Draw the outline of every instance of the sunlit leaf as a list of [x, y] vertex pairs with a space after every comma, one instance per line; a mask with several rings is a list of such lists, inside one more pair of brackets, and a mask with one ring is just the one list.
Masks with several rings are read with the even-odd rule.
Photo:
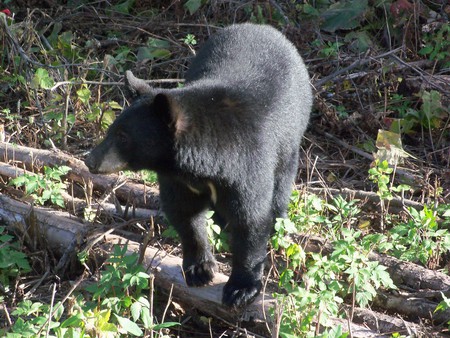
[[126, 332], [136, 336], [141, 336], [143, 335], [143, 331], [140, 329], [138, 325], [127, 318], [119, 316], [115, 314], [115, 316], [122, 329], [126, 331]]
[[38, 68], [36, 71], [31, 83], [31, 87], [35, 89], [49, 89], [53, 87], [54, 86], [54, 82], [53, 78], [51, 78], [47, 70], [43, 68]]
[[378, 149], [377, 153], [375, 154], [375, 158], [381, 161], [387, 161], [387, 163], [391, 165], [395, 165], [402, 161], [402, 159], [407, 157], [411, 155], [404, 151], [402, 146], [401, 135], [390, 131], [383, 130], [379, 130], [377, 135], [376, 146]]

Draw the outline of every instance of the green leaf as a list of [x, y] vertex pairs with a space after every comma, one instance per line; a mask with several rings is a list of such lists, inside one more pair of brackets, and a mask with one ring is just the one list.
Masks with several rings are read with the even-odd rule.
[[344, 1], [339, 1], [332, 5], [331, 5], [329, 9], [321, 14], [324, 21], [322, 24], [322, 29], [328, 32], [334, 32], [339, 29], [348, 30], [353, 29], [359, 26], [360, 22], [368, 8], [368, 0], [342, 0]]
[[53, 87], [54, 85], [54, 80], [50, 77], [48, 72], [46, 69], [42, 68], [38, 68], [36, 71], [31, 83], [31, 87], [34, 89], [49, 89]]
[[215, 234], [216, 233], [218, 236], [221, 232], [221, 229], [219, 225], [213, 224], [212, 223], [211, 228]]
[[439, 303], [434, 312], [435, 314], [438, 311], [444, 311], [450, 308], [450, 298], [447, 298], [443, 292], [441, 292], [441, 297], [442, 295], [443, 300]]
[[56, 309], [56, 310], [53, 314], [53, 318], [58, 321], [59, 321], [63, 314], [65, 309], [63, 304], [62, 305], [61, 301], [60, 301], [55, 304], [54, 305], [54, 309]]
[[77, 314], [71, 316], [67, 319], [61, 323], [61, 328], [76, 327], [83, 327], [84, 323], [84, 321], [82, 318], [81, 314], [77, 313]]
[[138, 300], [131, 305], [130, 310], [132, 317], [135, 322], [139, 319], [141, 314], [142, 305]]
[[369, 35], [366, 31], [360, 31], [356, 32], [352, 32], [348, 33], [345, 37], [345, 41], [347, 42], [351, 42], [350, 47], [353, 51], [354, 50], [358, 52], [366, 52], [373, 44], [373, 43]]
[[63, 26], [62, 22], [60, 21], [55, 21], [57, 22], [53, 22], [53, 28], [51, 33], [47, 38], [48, 42], [54, 47], [58, 47], [56, 45], [58, 37], [58, 35], [60, 32]]
[[407, 152], [403, 150], [401, 136], [400, 134], [385, 130], [379, 130], [377, 135], [376, 146], [378, 150], [375, 157], [381, 161], [380, 168], [385, 170], [388, 174], [392, 172], [392, 168], [389, 168], [389, 164], [394, 165], [396, 164], [404, 158], [410, 156]]
[[[441, 112], [442, 107], [441, 100], [441, 96], [439, 92], [434, 90], [430, 91], [424, 91], [421, 96], [423, 103], [422, 110], [424, 113], [429, 123], [433, 118], [438, 117]], [[428, 127], [433, 127], [432, 125]]]
[[199, 10], [202, 5], [202, 0], [189, 0], [184, 4], [184, 8], [188, 10], [190, 14], [191, 15], [192, 15]]
[[163, 322], [165, 323], [158, 324], [153, 327], [154, 330], [158, 330], [166, 328], [175, 327], [173, 326], [181, 325], [180, 323], [176, 322]]
[[53, 193], [49, 190], [45, 190], [41, 193], [43, 194], [41, 195], [43, 200], [45, 201], [49, 200], [52, 194]]
[[170, 47], [170, 43], [168, 40], [153, 38], [149, 38], [147, 41], [147, 45], [148, 47], [161, 48], [165, 49]]
[[165, 53], [164, 53], [160, 50], [156, 50], [152, 47], [139, 47], [138, 49], [137, 56], [137, 60], [140, 61], [149, 60], [153, 60], [158, 57], [157, 56], [161, 57], [163, 55], [167, 56], [166, 57], [170, 56], [170, 53], [167, 49]]
[[27, 181], [28, 183], [28, 177], [26, 175], [22, 175], [10, 180], [10, 185], [15, 185], [17, 187], [23, 186]]
[[115, 101], [109, 101], [108, 104], [111, 109], [122, 110], [123, 108], [122, 106]]
[[76, 91], [78, 98], [82, 103], [86, 105], [89, 104], [89, 101], [91, 97], [91, 91], [87, 88], [82, 88]]
[[40, 187], [39, 180], [38, 182], [37, 177], [29, 177], [29, 179], [26, 183], [25, 188], [27, 194], [30, 194], [36, 192]]
[[138, 325], [127, 318], [119, 316], [116, 314], [114, 314], [116, 318], [122, 329], [123, 329], [127, 332], [135, 336], [142, 336], [144, 332], [140, 329]]
[[114, 10], [123, 14], [129, 14], [130, 9], [132, 8], [135, 2], [135, 0], [127, 0], [113, 6], [113, 8]]
[[306, 3], [306, 4], [303, 5], [303, 12], [307, 15], [314, 16], [316, 17], [320, 15], [320, 12], [314, 7]]

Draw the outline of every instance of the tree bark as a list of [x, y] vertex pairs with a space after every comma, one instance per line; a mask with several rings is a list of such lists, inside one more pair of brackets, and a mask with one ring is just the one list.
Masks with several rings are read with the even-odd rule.
[[[398, 287], [409, 292], [392, 293], [392, 300], [388, 297], [391, 293], [381, 292], [374, 305], [413, 318], [427, 318], [441, 322], [450, 316], [447, 312], [436, 314], [432, 311], [441, 299], [440, 291], [448, 294], [450, 287], [450, 277], [441, 273], [429, 270], [413, 263], [404, 262], [392, 257], [371, 252], [368, 258], [378, 261], [387, 267], [392, 278]], [[0, 196], [0, 216], [5, 219], [10, 219], [9, 223], [27, 235], [34, 246], [48, 244], [50, 248], [66, 258], [75, 252], [74, 248], [84, 244], [83, 237], [93, 230], [72, 216], [65, 217], [65, 213], [49, 209], [34, 207]], [[66, 154], [11, 145], [0, 143], [0, 157], [15, 164], [19, 162], [24, 166], [33, 170], [42, 165], [69, 165], [72, 169], [70, 178], [78, 182], [86, 182], [91, 178], [95, 187], [104, 191], [116, 184], [118, 176], [91, 175], [82, 162]], [[225, 276], [219, 274], [211, 288], [186, 288], [184, 280], [180, 275], [181, 259], [174, 258], [177, 263], [170, 263], [157, 281], [162, 287], [173, 284], [180, 299], [187, 304], [193, 304], [200, 309], [208, 308], [204, 311], [231, 321], [240, 317], [235, 314], [231, 316], [228, 310], [220, 307], [221, 287], [226, 280]], [[142, 205], [151, 204], [154, 208], [158, 203], [157, 189], [151, 189], [147, 192], [144, 191], [144, 185], [127, 182], [115, 190], [125, 201], [131, 193], [139, 198]], [[302, 244], [306, 251], [322, 252], [326, 254], [332, 252], [332, 246], [320, 237], [292, 235], [294, 241]], [[260, 298], [254, 305], [260, 308], [251, 307], [244, 313], [239, 315], [246, 320], [253, 318], [262, 322], [266, 320], [263, 309], [267, 310], [266, 305], [275, 301], [266, 295], [264, 303]], [[0, 165], [0, 174], [12, 177], [24, 171], [8, 165]], [[377, 327], [370, 326], [372, 330], [379, 332], [383, 320], [378, 316], [376, 322]], [[413, 297], [427, 306], [419, 306], [414, 302]], [[150, 251], [151, 260], [155, 260], [156, 251]], [[371, 325], [366, 321], [367, 315], [363, 315], [361, 320], [367, 325]], [[354, 309], [355, 316], [360, 313], [359, 309]], [[113, 210], [115, 206], [109, 205], [106, 209]], [[410, 290], [419, 290], [415, 294], [411, 294]], [[360, 328], [355, 327], [354, 331], [359, 333]], [[430, 289], [435, 290], [430, 298]], [[414, 327], [413, 323], [403, 326]], [[159, 258], [161, 262], [169, 258]], [[403, 304], [409, 304], [407, 310]], [[391, 326], [394, 320], [388, 320]], [[172, 276], [176, 271], [178, 277]], [[154, 216], [151, 210], [149, 216]], [[59, 265], [64, 265], [64, 261]]]
[[137, 207], [143, 207], [151, 209], [159, 209], [159, 191], [156, 187], [151, 187], [128, 181], [122, 176], [112, 174], [110, 175], [97, 175], [91, 174], [83, 162], [75, 158], [60, 151], [59, 152], [32, 148], [0, 142], [0, 160], [6, 163], [12, 163], [25, 168], [33, 172], [40, 169], [43, 165], [50, 166], [58, 166], [65, 165], [72, 168], [67, 177], [83, 186], [87, 185], [90, 180], [93, 184], [94, 189], [101, 191], [109, 190], [113, 190], [117, 197], [125, 202], [132, 200]]
[[[258, 331], [267, 333], [267, 327], [271, 327], [269, 312], [270, 307], [274, 306], [275, 301], [270, 295], [262, 294], [256, 300], [244, 310], [237, 312], [223, 307], [221, 303], [222, 289], [229, 277], [217, 272], [211, 285], [203, 287], [188, 287], [185, 282], [182, 271], [182, 260], [154, 247], [146, 247], [143, 263], [154, 273], [156, 285], [168, 291], [173, 287], [173, 295], [187, 306], [194, 307], [210, 315], [231, 323], [239, 323]], [[7, 223], [9, 228], [21, 234], [27, 239], [27, 243], [33, 243], [35, 249], [45, 247], [60, 255], [67, 255], [69, 249], [73, 258], [84, 243], [84, 239], [92, 232], [88, 224], [80, 222], [67, 213], [30, 205], [13, 200], [0, 194], [0, 216], [3, 222]], [[141, 251], [140, 244], [115, 235], [105, 234], [100, 234], [103, 240], [101, 247], [105, 250], [110, 251], [113, 244], [127, 244], [128, 254]], [[342, 319], [336, 318], [332, 320], [335, 325], [341, 324], [344, 330], [351, 330], [353, 337], [364, 337], [376, 335], [377, 333], [361, 325], [350, 323]]]
[[[140, 208], [133, 208], [128, 205], [122, 206], [118, 204], [113, 204], [102, 201], [100, 202], [96, 202], [90, 203], [89, 207], [94, 211], [96, 211], [97, 215], [103, 214], [106, 216], [116, 216], [122, 219], [128, 220], [131, 219], [149, 219], [152, 217], [160, 216], [162, 214], [157, 210], [152, 210]], [[64, 191], [61, 191], [61, 195], [63, 199], [67, 210], [75, 216], [83, 216], [83, 212], [88, 205], [87, 201], [76, 197]], [[14, 166], [0, 162], [0, 175], [10, 178], [15, 178], [24, 174], [32, 175], [33, 173], [25, 169], [20, 169]], [[8, 188], [9, 193], [17, 196], [17, 192], [12, 190], [14, 188]], [[22, 199], [22, 194], [19, 195], [20, 199]]]
[[[414, 263], [400, 260], [394, 257], [378, 253], [371, 251], [368, 256], [370, 260], [377, 261], [386, 267], [394, 282], [398, 287], [402, 287], [407, 290], [434, 290], [446, 292], [450, 289], [450, 277], [446, 274], [431, 270]], [[305, 251], [310, 252], [322, 252], [324, 255], [329, 254], [333, 251], [333, 247], [329, 242], [322, 238], [317, 236], [309, 236], [296, 234], [291, 236], [292, 241], [301, 244]]]

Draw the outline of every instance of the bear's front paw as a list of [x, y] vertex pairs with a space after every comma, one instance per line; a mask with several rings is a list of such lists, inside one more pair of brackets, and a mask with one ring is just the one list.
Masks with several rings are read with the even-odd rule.
[[247, 284], [237, 283], [230, 280], [225, 284], [223, 291], [222, 303], [226, 306], [237, 309], [245, 306], [253, 302], [260, 292], [262, 287], [262, 283], [259, 279]]
[[216, 267], [216, 262], [213, 260], [207, 260], [194, 264], [188, 265], [184, 270], [186, 282], [188, 286], [202, 286], [207, 284], [212, 281]]

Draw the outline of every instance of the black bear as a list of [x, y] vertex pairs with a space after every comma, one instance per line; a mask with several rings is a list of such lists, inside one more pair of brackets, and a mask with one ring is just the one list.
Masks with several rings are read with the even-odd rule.
[[211, 208], [231, 231], [232, 270], [230, 278], [223, 288], [222, 304], [235, 308], [241, 307], [253, 301], [260, 292], [268, 240], [276, 218], [286, 216], [286, 209], [297, 170], [300, 142], [308, 123], [312, 102], [312, 92], [306, 67], [294, 46], [276, 29], [266, 25], [236, 24], [223, 29], [209, 39], [198, 52], [185, 76], [186, 82], [184, 88], [168, 89], [153, 88], [127, 71], [126, 80], [130, 91], [139, 97], [124, 110], [110, 127], [104, 140], [90, 153], [85, 162], [92, 173], [109, 173], [125, 169], [152, 169], [158, 174], [162, 210], [181, 238], [183, 253], [183, 267], [187, 284], [191, 286], [203, 286], [213, 279], [216, 263], [209, 246], [205, 224], [205, 212]]

